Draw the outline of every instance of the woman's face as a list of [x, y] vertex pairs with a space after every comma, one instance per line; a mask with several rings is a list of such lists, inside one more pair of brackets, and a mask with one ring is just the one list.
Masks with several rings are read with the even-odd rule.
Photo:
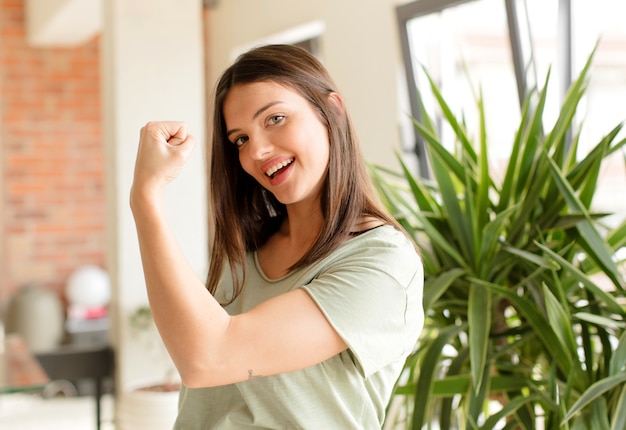
[[290, 88], [271, 81], [239, 85], [232, 87], [222, 107], [229, 141], [238, 147], [240, 163], [245, 171], [253, 177], [282, 203], [288, 205], [304, 202], [317, 202], [320, 194], [329, 161], [329, 141], [328, 132], [319, 115], [307, 100], [296, 91]]

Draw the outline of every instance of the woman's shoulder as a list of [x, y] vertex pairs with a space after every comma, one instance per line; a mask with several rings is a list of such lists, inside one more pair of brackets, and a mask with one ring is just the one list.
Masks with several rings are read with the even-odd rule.
[[392, 267], [408, 269], [420, 264], [421, 259], [414, 243], [404, 231], [399, 230], [396, 226], [387, 224], [382, 224], [358, 233], [342, 244], [335, 255], [337, 263], [341, 261], [345, 264], [351, 261], [357, 262], [361, 264], [365, 262], [381, 267]]
[[415, 248], [413, 240], [409, 237], [407, 233], [398, 226], [385, 220], [369, 216], [371, 217], [365, 217], [357, 224], [353, 227], [349, 234], [351, 239], [363, 236], [369, 240], [384, 240], [386, 239], [397, 244], [409, 245]]
[[386, 224], [384, 221], [378, 218], [370, 216], [363, 216], [360, 221], [353, 226], [350, 232], [351, 236], [355, 236], [382, 226]]
[[390, 224], [382, 223], [375, 225], [357, 232], [350, 232], [351, 239], [347, 241], [347, 243], [356, 241], [357, 242], [363, 241], [364, 242], [389, 242], [390, 245], [394, 244], [403, 246], [407, 245], [413, 247], [413, 243], [406, 233], [395, 226]]

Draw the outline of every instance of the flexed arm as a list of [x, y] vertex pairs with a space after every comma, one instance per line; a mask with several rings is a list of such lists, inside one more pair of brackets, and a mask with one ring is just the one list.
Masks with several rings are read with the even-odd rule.
[[147, 124], [141, 131], [133, 182], [130, 197], [130, 204], [135, 220], [149, 301], [158, 330], [184, 381], [187, 371], [194, 366], [189, 360], [193, 355], [194, 341], [202, 340], [197, 327], [205, 327], [209, 337], [219, 338], [228, 326], [230, 317], [213, 299], [187, 262], [174, 237], [166, 219], [162, 196], [165, 186], [174, 179], [183, 167], [196, 144], [194, 137], [188, 134], [184, 122], [157, 122]]
[[187, 133], [185, 124], [180, 122], [148, 123], [142, 130], [130, 199], [131, 208], [135, 219], [148, 295], [157, 328], [185, 384], [190, 387], [214, 386], [242, 381], [254, 376], [273, 374], [300, 369], [320, 362], [344, 350], [346, 346], [309, 295], [304, 290], [299, 289], [268, 300], [245, 314], [230, 316], [211, 295], [189, 265], [178, 245], [167, 222], [162, 203], [162, 193], [165, 186], [176, 177], [189, 157], [196, 143], [194, 138]]

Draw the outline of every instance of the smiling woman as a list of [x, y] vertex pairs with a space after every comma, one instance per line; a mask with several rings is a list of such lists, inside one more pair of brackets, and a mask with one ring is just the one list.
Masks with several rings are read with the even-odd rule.
[[155, 322], [183, 381], [176, 428], [201, 428], [222, 429], [254, 427], [270, 429], [299, 428], [381, 428], [391, 392], [406, 358], [413, 349], [423, 325], [422, 291], [424, 271], [414, 243], [378, 202], [368, 178], [350, 117], [338, 92], [323, 66], [305, 50], [285, 44], [257, 48], [241, 56], [223, 75], [217, 86], [210, 177], [215, 224], [209, 273], [206, 287], [197, 277], [178, 248], [163, 211], [161, 197], [165, 185], [174, 179], [192, 153], [195, 141], [182, 122], [151, 122], [142, 129], [131, 195], [148, 294]]

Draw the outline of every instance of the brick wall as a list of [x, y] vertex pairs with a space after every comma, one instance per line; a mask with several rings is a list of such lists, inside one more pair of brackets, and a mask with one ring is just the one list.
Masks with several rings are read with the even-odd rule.
[[99, 41], [95, 39], [80, 47], [64, 49], [35, 48], [28, 45], [25, 37], [24, 0], [0, 0], [0, 144], [1, 206], [0, 255], [3, 259], [0, 274], [0, 291], [4, 298], [26, 283], [37, 282], [62, 292], [68, 275], [79, 266], [86, 264], [104, 265], [105, 257], [104, 230], [104, 155], [100, 105], [99, 61]]

